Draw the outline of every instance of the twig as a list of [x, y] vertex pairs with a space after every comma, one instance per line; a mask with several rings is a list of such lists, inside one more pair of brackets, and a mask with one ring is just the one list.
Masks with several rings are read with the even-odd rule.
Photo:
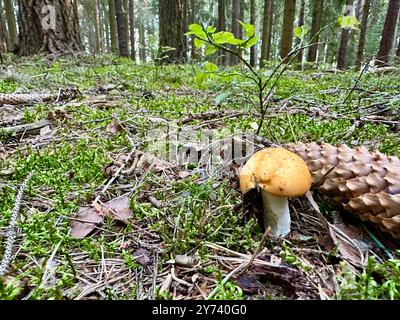
[[252, 265], [255, 258], [259, 252], [261, 252], [264, 243], [268, 235], [271, 230], [271, 227], [269, 226], [267, 227], [262, 237], [258, 247], [256, 251], [253, 254], [245, 267], [242, 272], [246, 272], [250, 267]]
[[2, 261], [0, 265], [0, 276], [3, 276], [6, 272], [12, 260], [12, 249], [16, 239], [17, 231], [16, 225], [18, 221], [18, 215], [23, 195], [28, 183], [32, 177], [34, 171], [32, 171], [26, 178], [20, 187], [17, 196], [8, 228], [5, 234], [6, 239], [4, 255]]

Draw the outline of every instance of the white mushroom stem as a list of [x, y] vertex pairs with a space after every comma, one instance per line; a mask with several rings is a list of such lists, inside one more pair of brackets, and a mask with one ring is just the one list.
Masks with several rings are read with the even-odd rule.
[[269, 225], [271, 228], [270, 235], [276, 237], [283, 237], [287, 235], [290, 231], [291, 218], [289, 210], [288, 201], [286, 197], [279, 197], [274, 195], [262, 189], [261, 190], [263, 202], [263, 213], [264, 225], [266, 229]]

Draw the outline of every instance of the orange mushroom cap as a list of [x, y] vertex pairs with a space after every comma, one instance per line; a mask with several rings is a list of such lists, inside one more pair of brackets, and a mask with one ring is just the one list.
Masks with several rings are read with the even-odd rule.
[[303, 195], [310, 189], [311, 183], [311, 175], [305, 162], [297, 155], [283, 148], [266, 148], [255, 153], [248, 161], [241, 170], [240, 175], [240, 189], [243, 194], [254, 188], [259, 187], [268, 192], [276, 196], [285, 197], [291, 197]]

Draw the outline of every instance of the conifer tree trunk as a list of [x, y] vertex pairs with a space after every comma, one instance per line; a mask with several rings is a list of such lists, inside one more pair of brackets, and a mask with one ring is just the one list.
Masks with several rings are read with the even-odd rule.
[[[298, 22], [297, 23], [297, 27], [302, 27], [304, 26], [305, 14], [305, 0], [301, 0]], [[297, 63], [302, 64], [303, 55], [303, 51], [302, 50], [298, 52], [296, 57]], [[298, 38], [296, 38], [295, 45], [297, 48], [300, 44], [301, 40]]]
[[162, 60], [165, 63], [182, 63], [186, 61], [186, 53], [183, 40], [184, 34], [182, 24], [182, 8], [180, 0], [160, 0], [159, 5], [160, 28], [159, 31], [159, 47], [172, 47], [174, 49], [165, 53], [166, 58]]
[[128, 50], [127, 33], [123, 9], [123, 0], [115, 0], [115, 5], [116, 21], [117, 27], [118, 43], [119, 55], [123, 57], [129, 57]]
[[16, 20], [14, 12], [13, 0], [4, 0], [4, 7], [6, 15], [7, 21], [8, 30], [8, 34], [10, 45], [10, 51], [11, 51], [15, 50], [18, 44], [18, 37], [16, 24]]
[[[340, 70], [345, 70], [347, 67], [347, 54], [348, 44], [350, 36], [350, 29], [348, 28], [342, 28], [341, 35], [339, 50], [338, 56], [337, 67]], [[346, 11], [343, 16], [347, 16], [351, 14], [351, 12], [350, 8], [353, 4], [353, 0], [347, 0], [346, 3]]]
[[283, 23], [282, 28], [280, 48], [280, 56], [282, 59], [286, 58], [292, 49], [293, 39], [293, 34], [295, 15], [296, 4], [296, 0], [285, 0], [284, 11]]
[[390, 59], [390, 53], [394, 42], [395, 32], [398, 16], [399, 15], [400, 1], [398, 0], [390, 0], [389, 3], [386, 16], [381, 38], [380, 45], [376, 60], [376, 66], [381, 67], [389, 65]]
[[[250, 24], [254, 25], [255, 27], [256, 21], [256, 5], [255, 0], [250, 0]], [[256, 67], [256, 47], [255, 45], [250, 48], [250, 65], [254, 67], [255, 65]]]
[[117, 31], [116, 17], [115, 6], [115, 0], [108, 0], [109, 20], [109, 28], [111, 44], [111, 50], [114, 54], [118, 52]]
[[370, 10], [371, 0], [365, 0], [364, 5], [362, 10], [362, 14], [360, 30], [358, 45], [357, 51], [356, 66], [356, 70], [360, 70], [363, 60], [365, 44], [366, 34], [368, 22], [369, 12]]
[[273, 0], [264, 0], [263, 21], [262, 26], [263, 30], [262, 31], [261, 48], [260, 67], [265, 67], [265, 61], [270, 60], [271, 46], [272, 33], [273, 19]]
[[[240, 37], [239, 17], [240, 19], [240, 0], [232, 0], [232, 8], [231, 31], [237, 39], [238, 38]], [[238, 63], [239, 61], [237, 57], [233, 55], [229, 55], [229, 63], [230, 65], [234, 65]]]
[[[225, 15], [226, 4], [225, 0], [218, 0], [218, 19], [217, 30], [219, 31], [226, 30], [226, 13]], [[223, 50], [219, 50], [218, 52], [219, 58], [219, 63], [221, 66], [225, 66], [226, 64], [226, 56]]]
[[143, 9], [143, 1], [140, 5], [139, 10], [139, 16], [140, 14], [139, 23], [139, 43], [140, 47], [139, 52], [140, 60], [142, 63], [146, 62], [146, 50], [145, 31], [145, 20]]
[[[18, 0], [19, 12], [19, 42], [21, 55], [32, 55], [40, 52], [47, 53], [67, 53], [73, 51], [79, 51], [83, 50], [83, 46], [81, 42], [78, 13], [76, 5], [73, 0], [38, 0], [34, 1]], [[53, 18], [48, 10], [42, 13], [42, 9], [46, 9], [45, 5], [52, 5], [55, 10], [55, 14]], [[42, 23], [46, 25], [44, 29]]]
[[[319, 41], [319, 33], [321, 26], [321, 17], [323, 16], [324, 4], [324, 0], [313, 0], [312, 9], [312, 21], [311, 26], [310, 37], [311, 41], [310, 44], [318, 43]], [[313, 45], [308, 48], [307, 62], [315, 62], [316, 60], [318, 48], [320, 46], [314, 45]]]
[[136, 61], [136, 57], [135, 38], [135, 11], [134, 9], [135, 5], [134, 4], [134, 0], [129, 0], [129, 23], [130, 35], [131, 55], [131, 59], [134, 61]]

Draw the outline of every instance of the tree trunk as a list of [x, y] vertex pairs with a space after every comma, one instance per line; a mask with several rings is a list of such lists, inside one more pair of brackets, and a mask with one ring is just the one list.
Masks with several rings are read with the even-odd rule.
[[131, 55], [131, 59], [136, 62], [136, 57], [135, 38], [135, 21], [134, 4], [134, 0], [129, 0], [129, 23], [130, 35]]
[[[255, 0], [250, 0], [250, 24], [254, 25], [255, 27], [256, 21], [256, 7]], [[256, 45], [255, 45], [251, 47], [250, 52], [250, 65], [254, 67], [255, 65], [256, 67]]]
[[130, 48], [130, 44], [129, 27], [129, 13], [128, 15], [129, 7], [129, 1], [127, 0], [123, 0], [123, 15], [124, 19], [125, 29], [124, 29], [126, 33], [125, 37], [127, 42], [128, 54], [129, 55]]
[[3, 50], [2, 52], [5, 52], [10, 51], [11, 47], [7, 30], [6, 22], [6, 18], [5, 13], [3, 9], [1, 0], [0, 1], [0, 27], [1, 31], [0, 40], [2, 42]]
[[390, 0], [386, 16], [381, 38], [380, 45], [376, 60], [376, 65], [379, 67], [383, 67], [389, 65], [390, 59], [390, 53], [392, 46], [394, 42], [395, 31], [398, 17], [400, 5], [400, 0]]
[[[196, 6], [195, 0], [191, 0], [190, 3], [190, 24], [191, 24], [195, 23], [196, 13]], [[191, 39], [191, 51], [190, 56], [192, 61], [196, 59], [196, 48], [194, 44], [194, 40], [195, 38], [192, 34]]]
[[[323, 16], [324, 4], [324, 0], [313, 0], [312, 13], [312, 21], [310, 35], [310, 44], [314, 44], [319, 42], [319, 34], [321, 26], [321, 17]], [[312, 63], [316, 61], [318, 48], [318, 45], [313, 45], [308, 48], [308, 52], [307, 61]]]
[[111, 44], [111, 49], [113, 53], [117, 53], [118, 50], [117, 33], [116, 15], [115, 8], [115, 0], [108, 0], [109, 20], [109, 24], [110, 30], [109, 28]]
[[[181, 2], [182, 20], [182, 32], [185, 33], [188, 31], [188, 9], [187, 0], [180, 0]], [[187, 55], [188, 49], [187, 37], [185, 35], [183, 38], [183, 43], [185, 54], [186, 55]]]
[[109, 21], [108, 14], [109, 14], [107, 6], [105, 2], [101, 0], [100, 5], [101, 3], [102, 18], [101, 22], [103, 25], [103, 33], [105, 36], [105, 42], [106, 44], [105, 49], [108, 51], [106, 52], [110, 52], [111, 48], [110, 43], [110, 38]]
[[[342, 28], [340, 44], [339, 48], [338, 57], [337, 68], [340, 70], [345, 70], [347, 67], [347, 52], [348, 44], [350, 36], [350, 29], [348, 28]], [[351, 14], [351, 10], [350, 8], [353, 4], [353, 0], [347, 0], [346, 3], [346, 11], [344, 15], [345, 16], [347, 16]]]
[[182, 10], [180, 0], [160, 0], [159, 7], [159, 15], [160, 19], [159, 28], [159, 46], [160, 50], [164, 47], [172, 47], [174, 49], [165, 53], [166, 58], [163, 59], [163, 63], [180, 63], [186, 61], [186, 55], [183, 38], [184, 37], [182, 25]]
[[396, 52], [396, 56], [399, 57], [400, 57], [400, 38], [399, 38]]
[[[244, 0], [240, 0], [239, 3], [239, 21], [245, 22], [244, 21]], [[239, 24], [238, 31], [238, 36], [241, 40], [243, 37], [243, 30], [242, 26], [238, 23]]]
[[261, 44], [261, 48], [260, 67], [264, 67], [265, 65], [265, 61], [269, 60], [270, 59], [271, 47], [272, 31], [273, 21], [273, 0], [264, 0], [263, 22], [262, 39]]
[[100, 34], [99, 27], [100, 29], [98, 17], [99, 13], [97, 9], [97, 2], [100, 0], [92, 0], [90, 2], [92, 17], [91, 21], [94, 28], [94, 51], [96, 54], [100, 53]]
[[[301, 0], [301, 4], [300, 8], [298, 21], [297, 23], [297, 27], [301, 27], [304, 26], [305, 14], [305, 0]], [[296, 57], [297, 63], [301, 66], [303, 58], [303, 50], [302, 50], [298, 52]], [[295, 46], [295, 47], [299, 47], [301, 44], [301, 39], [297, 38], [296, 37]]]
[[[81, 42], [79, 22], [77, 8], [73, 0], [38, 0], [34, 1], [18, 0], [19, 12], [19, 33], [20, 55], [32, 55], [40, 52], [49, 53], [65, 53], [73, 51], [82, 51], [83, 47]], [[55, 9], [55, 19], [51, 16], [51, 8]], [[46, 5], [54, 5], [47, 11], [43, 8]], [[42, 9], [45, 10], [42, 15]]]
[[102, 6], [102, 0], [97, 0], [97, 10], [98, 14], [97, 19], [97, 23], [99, 27], [99, 48], [100, 52], [104, 52], [104, 37], [105, 39], [104, 32], [104, 21], [103, 16], [104, 12]]
[[[225, 9], [226, 5], [225, 0], [218, 0], [218, 19], [217, 30], [220, 31], [225, 31], [226, 29], [226, 18]], [[226, 64], [226, 56], [223, 50], [219, 50], [218, 52], [219, 58], [219, 63], [221, 66], [225, 66]]]
[[[235, 37], [239, 38], [240, 36], [239, 18], [240, 16], [240, 6], [241, 0], [232, 0], [232, 12], [231, 27], [231, 31], [234, 35]], [[230, 65], [234, 65], [238, 63], [239, 61], [237, 57], [233, 55], [229, 55], [229, 63]]]
[[296, 0], [285, 0], [284, 11], [284, 15], [283, 19], [282, 28], [280, 48], [280, 58], [285, 59], [292, 49], [293, 37], [293, 31], [295, 16]]
[[117, 29], [118, 41], [119, 55], [123, 57], [129, 57], [128, 51], [127, 34], [125, 21], [123, 9], [123, 0], [115, 0], [115, 7], [116, 19]]
[[371, 0], [365, 0], [364, 5], [362, 11], [361, 23], [360, 30], [358, 46], [357, 51], [356, 66], [356, 70], [360, 70], [363, 59], [365, 44], [366, 34], [368, 22], [369, 12], [370, 10]]
[[14, 12], [13, 1], [11, 0], [4, 0], [4, 7], [7, 19], [8, 33], [10, 44], [10, 51], [14, 51], [17, 47], [18, 43], [18, 38], [16, 24], [16, 20]]
[[139, 53], [140, 61], [143, 63], [147, 62], [146, 61], [146, 51], [145, 32], [145, 20], [143, 9], [143, 1], [140, 5], [139, 10], [139, 16], [140, 14], [139, 23], [139, 46], [140, 44]]
[[1, 53], [4, 53], [8, 51], [8, 48], [7, 43], [5, 30], [3, 28], [3, 23], [0, 23], [0, 59], [1, 57]]

